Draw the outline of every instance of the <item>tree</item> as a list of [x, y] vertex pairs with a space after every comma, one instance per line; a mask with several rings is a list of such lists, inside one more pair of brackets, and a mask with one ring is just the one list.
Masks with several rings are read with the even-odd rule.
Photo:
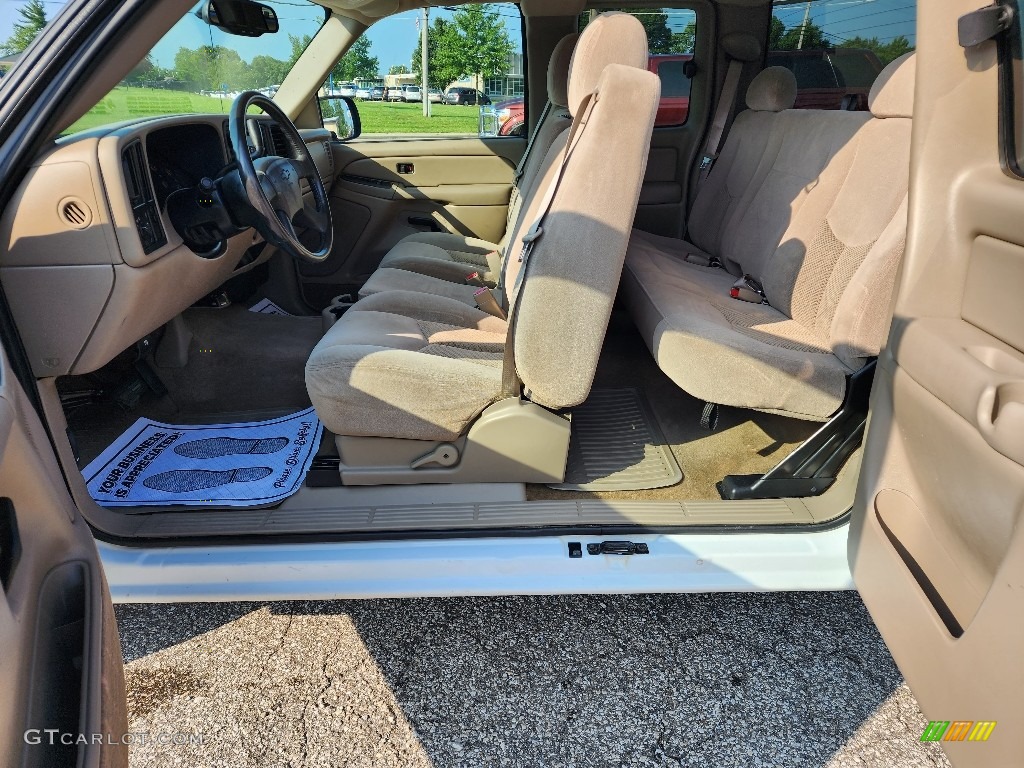
[[335, 81], [352, 81], [358, 79], [376, 79], [379, 75], [379, 61], [377, 57], [370, 55], [371, 42], [367, 36], [361, 35], [353, 44], [331, 71]]
[[225, 86], [229, 89], [245, 88], [248, 66], [234, 49], [216, 46], [202, 46], [196, 49], [180, 48], [175, 55], [174, 64], [174, 78], [183, 81], [194, 91], [207, 90], [218, 90]]
[[[427, 46], [428, 62], [428, 87], [433, 88], [444, 89], [452, 82], [462, 76], [461, 65], [458, 60], [458, 52], [460, 44], [458, 33], [452, 24], [443, 18], [435, 17], [430, 27]], [[411, 61], [413, 73], [422, 79], [421, 39], [418, 39]]]
[[[514, 48], [500, 15], [491, 9], [491, 3], [463, 5], [453, 13], [451, 23], [457, 39], [450, 35], [441, 41], [444, 45], [438, 52], [444, 66], [459, 71], [459, 76], [474, 76], [485, 79], [501, 76], [508, 72], [509, 60]], [[451, 44], [456, 42], [459, 46], [455, 49]]]
[[812, 22], [808, 21], [807, 25], [799, 24], [785, 30], [778, 40], [778, 47], [772, 50], [817, 50], [835, 47], [835, 44], [829, 41], [822, 28]]
[[409, 74], [410, 70], [408, 66], [402, 65], [392, 65], [389, 69], [388, 74], [392, 75], [396, 75]]
[[157, 79], [158, 68], [152, 58], [148, 53], [141, 62], [138, 63], [124, 79], [127, 84], [140, 86], [148, 84]]
[[692, 22], [686, 26], [682, 32], [672, 34], [671, 45], [671, 53], [690, 53], [694, 52], [696, 31], [695, 23]]
[[[335, 65], [328, 76], [336, 83], [348, 82], [358, 79], [376, 79], [379, 75], [379, 63], [378, 58], [370, 55], [371, 42], [364, 34], [356, 40], [346, 53]], [[285, 72], [289, 70], [306, 49], [312, 39], [309, 35], [298, 36], [289, 34], [289, 39], [292, 50]]]
[[258, 89], [273, 85], [280, 84], [289, 70], [288, 62], [266, 55], [258, 55], [253, 58], [248, 67], [245, 88]]
[[886, 43], [881, 43], [877, 37], [870, 38], [854, 37], [843, 42], [842, 47], [851, 48], [869, 50], [875, 53], [884, 66], [908, 52], [915, 49], [906, 37], [901, 35]]
[[781, 50], [780, 46], [782, 38], [786, 31], [785, 25], [779, 17], [773, 15], [771, 19], [768, 38], [768, 51]]
[[17, 11], [21, 20], [14, 22], [12, 34], [0, 47], [0, 51], [5, 55], [11, 55], [23, 52], [48, 23], [42, 0], [30, 0]]

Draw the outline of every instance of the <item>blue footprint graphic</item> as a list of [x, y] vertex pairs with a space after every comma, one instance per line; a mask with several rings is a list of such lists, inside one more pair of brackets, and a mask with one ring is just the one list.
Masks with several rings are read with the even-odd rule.
[[271, 454], [283, 449], [290, 443], [289, 439], [285, 437], [277, 437], [262, 439], [249, 439], [226, 437], [217, 437], [191, 441], [175, 446], [174, 452], [183, 457], [199, 459], [206, 459], [245, 454], [252, 455], [262, 455]]
[[218, 487], [232, 483], [243, 483], [261, 480], [272, 473], [272, 467], [251, 467], [220, 471], [194, 469], [184, 470], [175, 470], [159, 473], [145, 479], [142, 484], [151, 489], [173, 493], [186, 493]]

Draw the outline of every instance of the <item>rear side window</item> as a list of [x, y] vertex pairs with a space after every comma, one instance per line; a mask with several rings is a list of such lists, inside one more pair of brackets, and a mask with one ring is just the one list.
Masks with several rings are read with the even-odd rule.
[[[692, 60], [696, 42], [697, 18], [695, 11], [682, 8], [656, 7], [652, 8], [614, 9], [635, 15], [646, 29], [648, 40], [648, 70], [657, 75], [661, 82], [661, 99], [655, 122], [656, 126], [678, 126], [686, 123], [689, 113]], [[583, 13], [580, 18], [580, 30], [584, 29], [589, 22], [604, 10], [591, 9]]]
[[768, 40], [767, 66], [784, 66], [794, 72], [798, 88], [796, 109], [867, 109], [867, 97], [874, 80], [888, 63], [914, 49], [916, 42], [916, 3], [911, 0], [777, 0], [774, 4]]

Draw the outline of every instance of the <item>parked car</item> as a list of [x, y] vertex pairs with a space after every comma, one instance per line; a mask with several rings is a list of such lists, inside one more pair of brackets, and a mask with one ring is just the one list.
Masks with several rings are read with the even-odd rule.
[[853, 110], [867, 110], [868, 92], [877, 75], [882, 71], [883, 65], [874, 52], [868, 50], [835, 48], [835, 49], [789, 51], [770, 51], [766, 62], [767, 66], [782, 66], [792, 71], [796, 77], [798, 89], [795, 107], [801, 109], [841, 109], [846, 95], [854, 98]]
[[431, 103], [443, 103], [445, 98], [444, 94], [439, 89], [435, 88], [428, 89], [428, 98]]
[[412, 102], [416, 103], [421, 102], [422, 98], [421, 87], [414, 85], [404, 85], [400, 92], [401, 100], [405, 102]]
[[368, 100], [379, 101], [383, 101], [386, 96], [387, 89], [381, 86], [375, 86], [370, 89]]
[[451, 105], [491, 105], [491, 100], [487, 95], [473, 88], [465, 87], [453, 87], [448, 89], [445, 98], [445, 102]]
[[358, 94], [358, 90], [356, 84], [352, 82], [345, 83], [341, 83], [335, 87], [336, 95], [344, 97], [356, 98]]
[[403, 101], [402, 91], [402, 87], [388, 87], [384, 89], [385, 93], [383, 99], [389, 102], [398, 102]]
[[655, 54], [648, 57], [648, 70], [659, 76], [661, 83], [661, 96], [655, 122], [656, 126], [685, 124], [688, 114], [691, 81], [685, 71], [686, 64], [693, 59], [693, 54]]
[[355, 98], [362, 100], [370, 100], [371, 96], [371, 89], [365, 86], [361, 86], [356, 89]]
[[522, 96], [510, 98], [497, 103], [495, 107], [498, 123], [498, 136], [526, 136], [524, 100]]

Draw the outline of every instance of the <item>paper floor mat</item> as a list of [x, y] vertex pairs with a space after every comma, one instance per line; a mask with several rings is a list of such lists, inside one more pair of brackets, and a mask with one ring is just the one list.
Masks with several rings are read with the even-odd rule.
[[318, 448], [323, 428], [312, 407], [300, 412], [267, 421], [210, 425], [173, 425], [141, 418], [83, 470], [90, 496], [102, 507], [121, 507], [186, 505], [191, 506], [261, 506], [275, 503], [293, 494], [301, 487], [313, 456]]

